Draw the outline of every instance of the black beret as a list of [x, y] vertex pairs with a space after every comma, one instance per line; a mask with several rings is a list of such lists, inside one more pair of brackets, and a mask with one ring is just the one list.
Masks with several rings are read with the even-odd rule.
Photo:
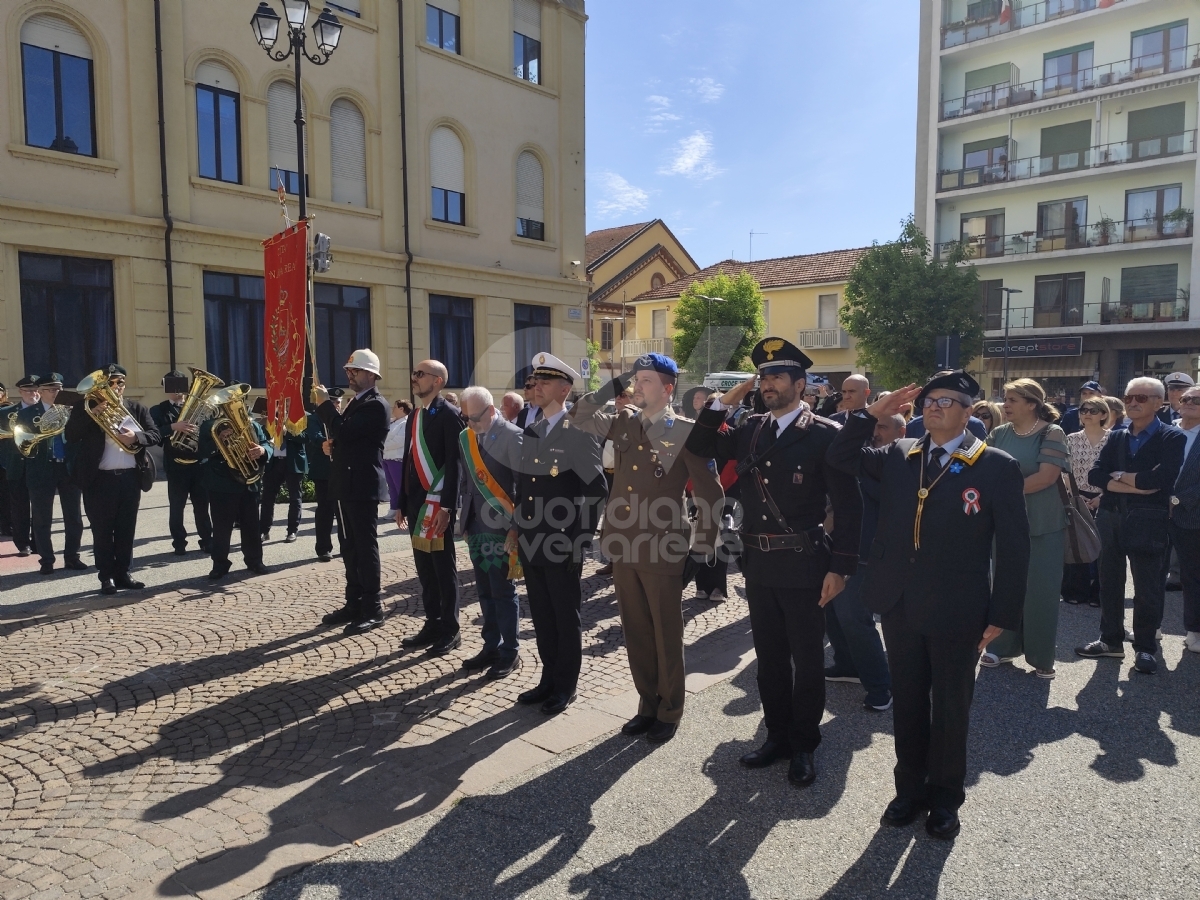
[[979, 393], [980, 387], [976, 380], [964, 371], [959, 370], [938, 373], [928, 381], [916, 399], [916, 407], [920, 409], [924, 399], [931, 391], [941, 389], [954, 391], [974, 397]]

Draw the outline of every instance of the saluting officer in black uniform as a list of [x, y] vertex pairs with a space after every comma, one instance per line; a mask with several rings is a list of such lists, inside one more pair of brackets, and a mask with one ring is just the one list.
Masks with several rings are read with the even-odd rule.
[[[81, 490], [68, 473], [67, 446], [63, 435], [59, 434], [38, 442], [25, 460], [25, 483], [30, 501], [32, 532], [40, 557], [40, 574], [47, 575], [54, 571], [55, 557], [52, 540], [54, 496], [58, 495], [64, 523], [64, 564], [66, 569], [85, 570], [87, 566], [79, 557], [83, 527]], [[30, 432], [40, 433], [40, 420], [55, 403], [62, 388], [63, 375], [56, 373], [48, 373], [37, 378], [40, 402], [19, 412], [17, 422]]]
[[607, 494], [599, 441], [569, 421], [563, 404], [580, 375], [558, 358], [547, 352], [533, 356], [533, 401], [543, 416], [525, 428], [514, 518], [518, 529], [518, 546], [542, 669], [538, 686], [517, 696], [520, 703], [539, 704], [547, 716], [563, 711], [574, 699], [582, 662], [581, 575], [583, 544], [589, 543], [598, 525], [599, 508]]
[[[171, 439], [179, 432], [189, 434], [198, 441], [198, 428], [195, 424], [179, 422], [179, 416], [186, 394], [170, 391], [165, 400], [150, 409], [150, 414], [162, 437], [162, 447], [169, 502], [169, 527], [175, 555], [186, 555], [187, 533], [183, 517], [190, 498], [192, 504], [194, 520], [200, 550], [208, 553], [213, 530], [205, 479], [207, 460], [198, 460], [197, 454], [175, 446]], [[168, 380], [180, 381], [181, 386], [186, 386], [186, 374], [173, 369], [162, 378], [163, 388], [176, 386], [167, 384]]]
[[[750, 355], [757, 370], [761, 397], [769, 412], [745, 417], [735, 429], [719, 432], [729, 408], [736, 408], [757, 380], [752, 377], [701, 410], [687, 448], [703, 457], [737, 461], [741, 486], [743, 563], [767, 738], [762, 747], [740, 758], [751, 769], [767, 766], [781, 758], [791, 758], [788, 779], [801, 788], [816, 780], [814, 752], [821, 740], [820, 726], [825, 704], [824, 657], [824, 606], [844, 588], [845, 578], [856, 572], [862, 501], [855, 478], [827, 466], [825, 454], [839, 428], [837, 424], [815, 415], [802, 398], [810, 359], [785, 339], [769, 336], [756, 346]], [[827, 500], [832, 504], [836, 528], [831, 538], [823, 530]]]
[[[948, 840], [959, 834], [957, 810], [964, 800], [969, 715], [979, 654], [1002, 630], [1020, 627], [1031, 546], [1020, 467], [1010, 455], [988, 446], [967, 431], [971, 405], [980, 386], [962, 371], [937, 375], [922, 388], [910, 385], [851, 415], [828, 451], [829, 464], [847, 473], [880, 481], [880, 515], [861, 594], [873, 612], [880, 613], [893, 683], [897, 794], [882, 816], [883, 825], [906, 826], [928, 807], [927, 833]], [[901, 439], [886, 447], [868, 448], [877, 420], [891, 416], [914, 398], [927, 430], [925, 437]]]

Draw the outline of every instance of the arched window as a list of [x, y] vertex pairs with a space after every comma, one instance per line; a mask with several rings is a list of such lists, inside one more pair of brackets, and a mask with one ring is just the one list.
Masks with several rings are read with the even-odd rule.
[[432, 195], [431, 219], [465, 226], [465, 156], [462, 143], [457, 134], [450, 127], [440, 126], [434, 130], [430, 140], [430, 172]]
[[37, 14], [23, 22], [20, 37], [21, 43], [25, 123], [25, 143], [30, 146], [86, 156], [96, 156], [93, 54], [88, 41], [80, 31], [67, 21], [48, 14]]
[[196, 71], [196, 104], [198, 151], [198, 172], [200, 176], [232, 183], [240, 183], [240, 94], [236, 79], [226, 67], [217, 62], [209, 61], [201, 64]]
[[542, 165], [536, 155], [529, 151], [523, 151], [518, 157], [516, 169], [517, 227], [518, 236], [540, 241], [545, 240], [544, 227], [544, 179]]
[[[269, 189], [274, 190], [282, 183], [287, 193], [298, 195], [299, 181], [297, 169], [297, 149], [295, 125], [295, 87], [285, 81], [276, 81], [269, 86], [267, 94]], [[306, 184], [306, 197], [308, 192]]]
[[655, 290], [664, 286], [665, 284], [665, 277], [659, 273], [653, 273], [651, 280], [651, 289]]
[[339, 98], [331, 105], [331, 145], [332, 201], [363, 207], [367, 207], [367, 191], [365, 129], [364, 117], [357, 106], [349, 100]]

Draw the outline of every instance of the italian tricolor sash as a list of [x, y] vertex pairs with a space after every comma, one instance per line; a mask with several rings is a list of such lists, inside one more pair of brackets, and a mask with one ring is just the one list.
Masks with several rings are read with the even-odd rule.
[[[462, 461], [467, 467], [473, 482], [488, 505], [497, 512], [511, 517], [515, 506], [513, 501], [487, 468], [475, 432], [468, 428], [459, 433]], [[502, 563], [506, 556], [509, 565], [508, 578], [521, 578], [522, 572], [516, 551], [507, 554], [503, 553], [503, 543], [492, 540], [474, 540], [468, 536], [468, 547], [472, 560], [485, 571]], [[489, 538], [486, 534], [477, 538]]]
[[411, 430], [411, 453], [418, 479], [427, 494], [435, 493], [439, 495], [439, 501], [426, 500], [422, 505], [415, 523], [410, 523], [412, 548], [426, 552], [433, 552], [444, 548], [444, 536], [433, 537], [434, 521], [441, 509], [440, 494], [444, 486], [444, 470], [435, 466], [432, 455], [424, 438], [424, 423], [429, 412], [425, 409], [419, 408], [414, 411]]

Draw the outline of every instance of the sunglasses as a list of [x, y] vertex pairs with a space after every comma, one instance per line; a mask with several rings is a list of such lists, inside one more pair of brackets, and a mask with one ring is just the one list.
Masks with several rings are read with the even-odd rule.
[[[1102, 416], [1107, 413], [1096, 410], [1084, 409], [1079, 411], [1079, 415], [1098, 415]], [[1200, 402], [1200, 398], [1197, 398], [1197, 402]]]
[[474, 423], [478, 423], [483, 418], [487, 415], [491, 408], [491, 407], [486, 408], [478, 414], [473, 416], [469, 415], [467, 417], [470, 422]]
[[992, 420], [992, 414], [984, 411], [980, 411], [975, 415], [982, 420], [984, 419], [988, 420]]
[[1179, 400], [1180, 404], [1196, 406], [1200, 405], [1200, 396], [1192, 396], [1190, 397], [1184, 397]]
[[922, 407], [928, 409], [936, 406], [942, 409], [947, 409], [956, 404], [965, 406], [967, 405], [954, 398], [948, 397], [943, 397], [937, 398], [927, 397], [922, 400]]
[[423, 371], [418, 369], [413, 371], [411, 376], [412, 380], [417, 380], [424, 377], [432, 377], [432, 373], [427, 373]]
[[1161, 398], [1152, 395], [1142, 394], [1132, 394], [1130, 395], [1126, 395], [1123, 399], [1125, 404], [1128, 405], [1134, 403], [1141, 405], [1148, 403], [1152, 400], [1159, 401]]

